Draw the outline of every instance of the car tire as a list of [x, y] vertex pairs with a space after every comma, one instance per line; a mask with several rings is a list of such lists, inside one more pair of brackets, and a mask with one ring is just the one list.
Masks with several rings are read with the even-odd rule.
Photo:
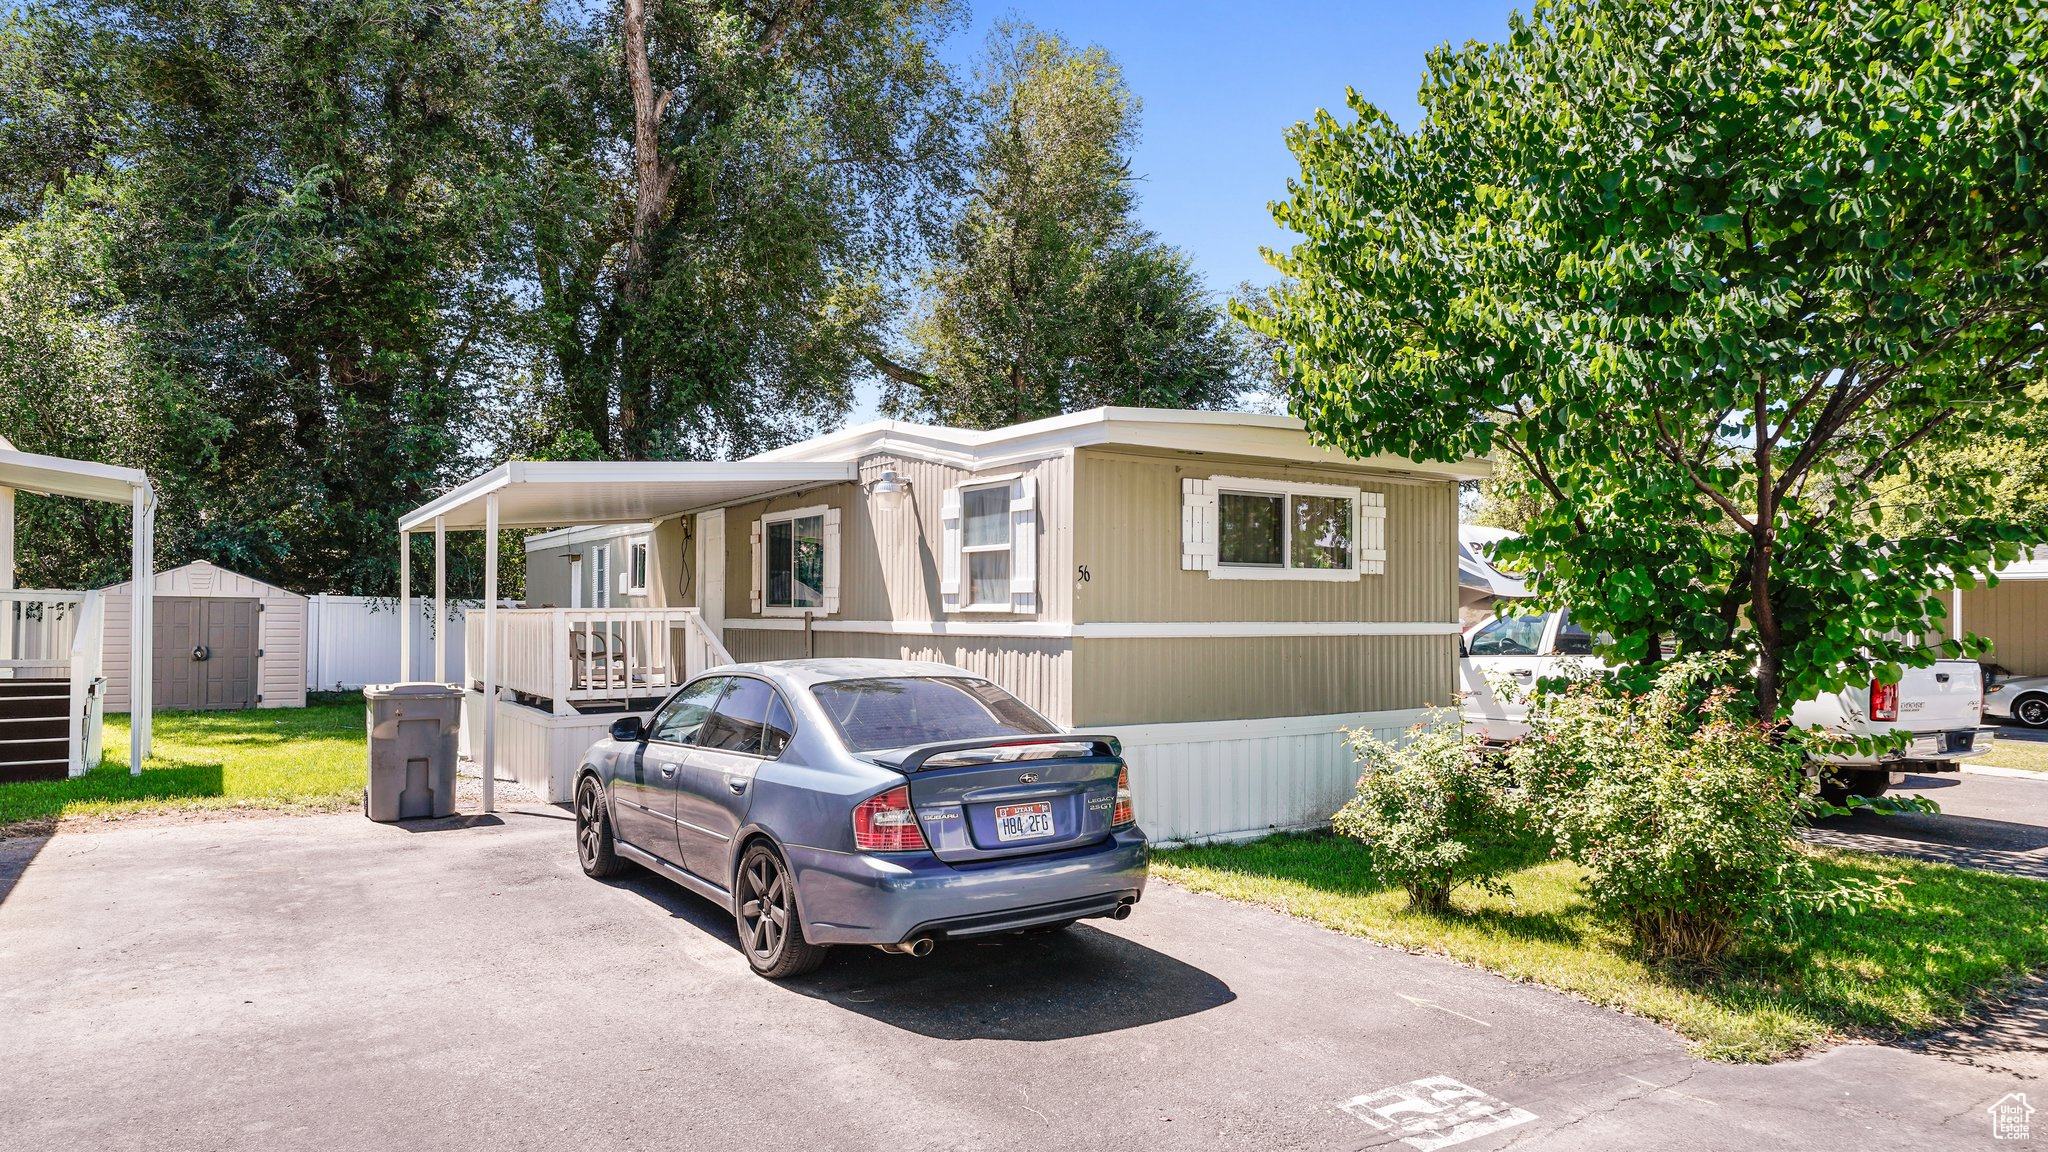
[[2012, 702], [2009, 716], [2016, 723], [2029, 728], [2048, 728], [2048, 696], [2036, 693], [2020, 697]]
[[824, 962], [829, 947], [811, 944], [804, 938], [800, 913], [794, 891], [794, 879], [779, 853], [768, 843], [757, 841], [744, 852], [733, 888], [733, 908], [742, 951], [756, 974], [777, 981], [812, 972]]
[[1829, 803], [1839, 805], [1852, 795], [1872, 799], [1882, 796], [1890, 787], [1890, 772], [1884, 769], [1840, 769], [1823, 774], [1820, 784], [1821, 797]]
[[587, 876], [599, 879], [612, 877], [623, 873], [629, 865], [616, 853], [603, 789], [596, 777], [587, 775], [579, 781], [576, 794], [575, 811], [577, 852], [581, 868]]

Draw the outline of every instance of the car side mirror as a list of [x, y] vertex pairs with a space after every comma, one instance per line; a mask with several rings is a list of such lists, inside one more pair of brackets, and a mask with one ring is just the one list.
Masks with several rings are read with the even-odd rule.
[[628, 743], [637, 743], [645, 738], [646, 728], [643, 719], [636, 715], [629, 715], [616, 720], [610, 725], [609, 733], [613, 740]]

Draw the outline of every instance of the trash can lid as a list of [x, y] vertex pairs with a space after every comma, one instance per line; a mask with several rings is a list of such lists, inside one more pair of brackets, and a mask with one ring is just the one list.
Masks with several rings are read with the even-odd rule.
[[363, 690], [365, 698], [378, 699], [397, 697], [422, 698], [443, 698], [463, 695], [463, 687], [459, 684], [422, 681], [366, 685]]

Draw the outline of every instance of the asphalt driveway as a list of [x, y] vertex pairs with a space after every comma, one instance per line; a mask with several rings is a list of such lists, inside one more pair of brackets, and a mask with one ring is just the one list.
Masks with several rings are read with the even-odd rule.
[[1939, 1037], [1915, 1050], [1853, 1045], [1771, 1068], [1718, 1066], [1690, 1059], [1680, 1039], [1652, 1024], [1436, 959], [1372, 946], [1279, 915], [1155, 885], [1130, 921], [977, 946], [951, 946], [922, 961], [848, 949], [807, 980], [776, 986], [751, 975], [722, 914], [650, 876], [597, 884], [577, 872], [563, 814], [540, 808], [426, 831], [375, 825], [354, 816], [283, 818], [85, 832], [0, 845], [0, 873], [20, 873], [0, 903], [0, 1146], [7, 1149], [1028, 1148], [1262, 1149], [1450, 1146], [1401, 1143], [1401, 1102], [1430, 1097], [1470, 1110], [1461, 1149], [1996, 1148], [1985, 1109], [2012, 1090], [2042, 1091], [2041, 1014], [2028, 1007], [1987, 1032]]
[[2048, 776], [2014, 775], [1941, 774], [1908, 776], [1892, 793], [1927, 797], [1940, 807], [1939, 814], [1903, 813], [1880, 816], [1864, 812], [1823, 820], [1803, 833], [1809, 841], [1834, 846], [1889, 853], [2048, 880]]

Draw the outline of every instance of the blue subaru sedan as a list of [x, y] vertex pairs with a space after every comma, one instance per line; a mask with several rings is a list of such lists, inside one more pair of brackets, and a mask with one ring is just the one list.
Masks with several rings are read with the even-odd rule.
[[722, 666], [684, 685], [647, 719], [624, 717], [584, 757], [574, 791], [580, 865], [590, 877], [609, 877], [636, 863], [731, 911], [749, 964], [762, 975], [779, 980], [816, 969], [832, 945], [853, 944], [924, 957], [942, 940], [1065, 927], [1084, 917], [1126, 918], [1145, 888], [1149, 848], [1133, 814], [1127, 770], [1114, 737], [1067, 734], [1000, 687], [961, 668], [924, 662], [819, 659]]

